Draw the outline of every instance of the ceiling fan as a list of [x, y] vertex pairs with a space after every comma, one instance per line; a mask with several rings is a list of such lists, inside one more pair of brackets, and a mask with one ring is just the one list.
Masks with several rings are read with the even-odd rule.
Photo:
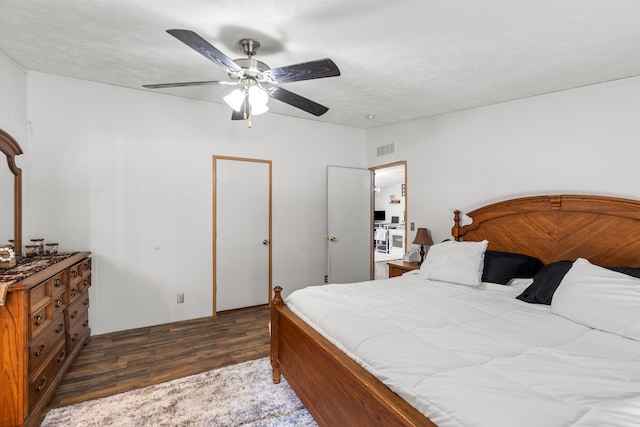
[[143, 87], [153, 89], [176, 87], [207, 85], [236, 85], [240, 87], [223, 98], [233, 109], [232, 120], [247, 120], [253, 115], [257, 115], [267, 111], [267, 100], [271, 97], [312, 114], [316, 116], [320, 116], [328, 111], [327, 107], [282, 88], [276, 85], [292, 82], [337, 76], [341, 73], [334, 62], [328, 58], [281, 67], [271, 69], [264, 63], [253, 58], [261, 44], [253, 39], [241, 39], [239, 43], [247, 57], [233, 60], [213, 46], [193, 31], [178, 29], [169, 29], [168, 33], [224, 69], [229, 75], [231, 81], [202, 81], [143, 85]]

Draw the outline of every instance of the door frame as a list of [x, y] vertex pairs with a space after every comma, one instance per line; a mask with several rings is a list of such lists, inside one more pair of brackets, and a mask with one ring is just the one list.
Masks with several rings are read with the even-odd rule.
[[[409, 244], [408, 237], [408, 232], [410, 227], [407, 221], [408, 215], [409, 188], [407, 180], [407, 161], [405, 160], [398, 161], [371, 167], [368, 169], [374, 172], [374, 186], [375, 184], [375, 171], [381, 169], [397, 166], [404, 166], [404, 218], [403, 218], [405, 226], [404, 233], [404, 245], [405, 253], [407, 252], [407, 248]], [[375, 261], [375, 249], [373, 246], [373, 239], [370, 244], [371, 250], [371, 264], [372, 278], [373, 274]], [[375, 199], [372, 194], [371, 219], [371, 225], [372, 235], [373, 237], [374, 221]], [[372, 193], [374, 190], [372, 187]]]
[[213, 208], [212, 215], [212, 286], [213, 290], [212, 301], [213, 318], [217, 318], [217, 276], [216, 272], [217, 252], [217, 173], [216, 164], [217, 160], [224, 160], [263, 163], [268, 164], [268, 173], [269, 177], [268, 190], [268, 238], [269, 242], [268, 249], [268, 279], [267, 300], [269, 305], [271, 304], [272, 286], [272, 191], [272, 160], [225, 156], [212, 155], [212, 169], [213, 173], [212, 182], [213, 186], [212, 191], [212, 204]]

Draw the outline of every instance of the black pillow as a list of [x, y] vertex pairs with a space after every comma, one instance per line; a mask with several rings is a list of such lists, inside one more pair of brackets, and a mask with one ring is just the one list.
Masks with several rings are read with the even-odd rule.
[[543, 304], [550, 305], [555, 291], [568, 271], [573, 265], [573, 261], [559, 261], [544, 266], [534, 277], [533, 283], [521, 294], [515, 298], [530, 303]]
[[[552, 301], [553, 295], [564, 277], [574, 263], [570, 261], [560, 261], [547, 265], [535, 275], [533, 283], [521, 294], [515, 298], [530, 303], [543, 304], [550, 305]], [[635, 277], [640, 279], [640, 268], [624, 267], [603, 267], [608, 269]]]
[[622, 273], [636, 278], [640, 278], [640, 268], [624, 267], [604, 267], [610, 270]]
[[484, 265], [482, 277], [482, 282], [487, 282], [501, 284], [507, 284], [512, 278], [533, 278], [543, 267], [543, 263], [536, 258], [522, 254], [506, 252], [487, 250], [484, 256]]

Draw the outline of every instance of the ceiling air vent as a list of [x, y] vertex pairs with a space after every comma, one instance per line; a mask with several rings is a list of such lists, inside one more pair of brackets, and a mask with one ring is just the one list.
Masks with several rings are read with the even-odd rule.
[[377, 147], [377, 155], [378, 157], [383, 156], [394, 153], [395, 151], [395, 142], [392, 142], [385, 145]]

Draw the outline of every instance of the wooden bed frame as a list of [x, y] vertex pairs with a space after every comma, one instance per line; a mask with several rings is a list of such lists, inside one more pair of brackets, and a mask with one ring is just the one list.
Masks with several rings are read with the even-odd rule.
[[[640, 201], [600, 196], [578, 195], [552, 195], [521, 198], [491, 204], [468, 213], [473, 223], [461, 226], [461, 211], [455, 211], [455, 224], [451, 233], [456, 240], [479, 241], [485, 239], [489, 240], [489, 249], [527, 254], [538, 258], [545, 263], [582, 257], [597, 265], [640, 267]], [[274, 382], [279, 383], [281, 374], [285, 376], [288, 382], [320, 426], [436, 426], [433, 422], [397, 395], [288, 309], [281, 298], [281, 288], [276, 286], [271, 312], [271, 361]]]

